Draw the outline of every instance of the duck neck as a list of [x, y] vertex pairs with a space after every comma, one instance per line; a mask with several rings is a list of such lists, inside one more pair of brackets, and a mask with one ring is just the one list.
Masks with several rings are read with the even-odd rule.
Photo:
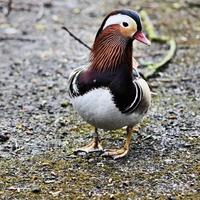
[[[132, 41], [125, 38], [118, 31], [114, 30], [109, 30], [113, 28], [109, 28], [101, 33], [95, 40], [91, 53], [90, 60], [91, 63], [90, 68], [98, 72], [102, 72], [106, 71], [115, 72], [119, 70], [125, 71], [129, 71], [130, 75], [132, 71]], [[125, 69], [119, 69], [123, 67]]]

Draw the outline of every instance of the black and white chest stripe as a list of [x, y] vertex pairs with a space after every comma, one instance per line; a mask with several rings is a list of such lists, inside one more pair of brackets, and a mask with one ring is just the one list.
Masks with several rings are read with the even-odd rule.
[[[134, 112], [137, 108], [139, 105], [141, 101], [143, 96], [143, 92], [141, 86], [139, 82], [140, 77], [138, 71], [134, 72], [132, 84], [128, 91], [126, 93], [126, 88], [124, 88], [125, 92], [125, 96], [118, 95], [118, 93], [110, 87], [109, 81], [108, 80], [106, 86], [105, 83], [101, 83], [101, 81], [97, 80], [101, 77], [97, 77], [97, 79], [94, 79], [90, 81], [84, 85], [83, 83], [79, 83], [79, 77], [82, 72], [83, 74], [86, 69], [85, 67], [81, 67], [81, 68], [76, 69], [72, 74], [69, 79], [69, 96], [72, 98], [80, 97], [94, 89], [102, 88], [106, 88], [110, 90], [110, 91], [113, 96], [113, 103], [115, 103], [116, 107], [124, 114], [130, 114]], [[131, 93], [132, 94], [129, 94], [130, 90], [131, 87]], [[78, 86], [81, 85], [81, 87]]]
[[80, 73], [84, 71], [85, 69], [84, 65], [83, 67], [80, 67], [74, 70], [71, 74], [69, 78], [68, 83], [69, 84], [68, 87], [69, 96], [72, 98], [76, 97], [74, 96], [78, 96], [80, 95], [77, 83], [77, 79]]
[[122, 112], [122, 113], [126, 113], [128, 114], [133, 112], [138, 106], [142, 99], [143, 93], [142, 89], [140, 85], [137, 81], [138, 80], [134, 80], [133, 83], [136, 90], [134, 99], [133, 100], [130, 106], [129, 106], [123, 111]]

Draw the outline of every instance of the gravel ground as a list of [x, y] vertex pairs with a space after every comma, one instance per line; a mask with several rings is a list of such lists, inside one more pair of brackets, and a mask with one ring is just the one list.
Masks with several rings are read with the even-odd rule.
[[[200, 117], [199, 113], [200, 107], [200, 23], [199, 4], [194, 1], [151, 1], [139, 0], [133, 1], [123, 0], [119, 1], [65, 0], [47, 0], [37, 1], [13, 0], [12, 9], [8, 16], [6, 16], [6, 1], [0, 1], [0, 147], [0, 199], [196, 199], [200, 199]], [[155, 77], [148, 81], [154, 93], [152, 106], [148, 115], [141, 124], [139, 131], [133, 137], [130, 153], [126, 158], [116, 161], [96, 155], [81, 157], [73, 156], [73, 149], [84, 144], [90, 139], [92, 128], [80, 119], [69, 104], [67, 92], [67, 80], [70, 70], [88, 62], [89, 51], [71, 38], [61, 27], [65, 25], [86, 43], [92, 45], [95, 34], [105, 15], [111, 10], [124, 7], [138, 10], [142, 8], [148, 12], [158, 33], [174, 36], [177, 43], [177, 52], [173, 60]], [[151, 60], [160, 59], [168, 47], [154, 44], [148, 49], [142, 45], [134, 44], [135, 49], [134, 54], [140, 62]], [[103, 144], [107, 146], [120, 146], [124, 138], [124, 129], [114, 132], [101, 132], [103, 139]]]

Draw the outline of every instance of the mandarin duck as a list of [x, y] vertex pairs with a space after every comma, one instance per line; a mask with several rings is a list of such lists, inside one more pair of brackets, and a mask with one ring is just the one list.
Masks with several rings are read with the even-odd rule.
[[[115, 10], [106, 16], [101, 25], [96, 35], [91, 51], [89, 65], [75, 69], [71, 74], [69, 78], [69, 94], [71, 102], [74, 108], [83, 119], [94, 127], [93, 140], [87, 145], [77, 150], [76, 152], [83, 152], [87, 153], [97, 151], [102, 151], [104, 156], [110, 156], [115, 159], [124, 157], [128, 153], [132, 134], [132, 128], [141, 121], [143, 117], [146, 113], [151, 103], [151, 93], [147, 82], [142, 78], [133, 64], [132, 49], [134, 40], [137, 40], [145, 44], [150, 45], [150, 41], [146, 37], [142, 31], [141, 20], [137, 12], [130, 10]], [[126, 126], [126, 139], [123, 147], [118, 149], [103, 149], [100, 143], [100, 139], [98, 133], [98, 129], [111, 130], [119, 129]]]

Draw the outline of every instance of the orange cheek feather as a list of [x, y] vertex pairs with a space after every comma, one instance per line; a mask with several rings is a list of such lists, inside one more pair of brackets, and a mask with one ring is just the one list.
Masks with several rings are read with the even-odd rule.
[[120, 27], [120, 31], [121, 33], [124, 37], [131, 38], [133, 34], [134, 32], [135, 34], [136, 30], [134, 27], [126, 28]]

